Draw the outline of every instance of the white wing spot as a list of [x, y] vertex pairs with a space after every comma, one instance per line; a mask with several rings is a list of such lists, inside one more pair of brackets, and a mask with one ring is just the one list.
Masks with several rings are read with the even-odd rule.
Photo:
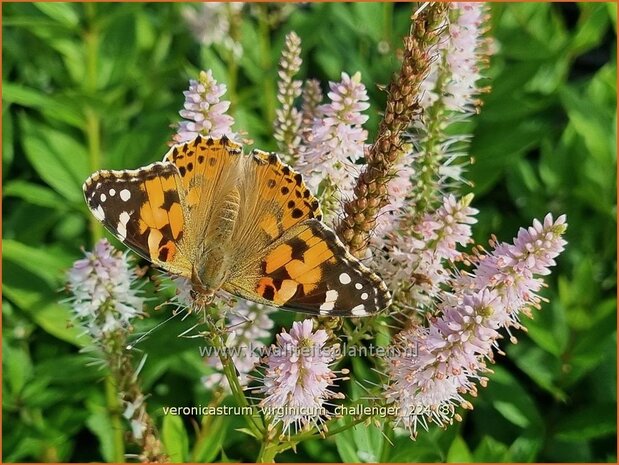
[[328, 290], [326, 293], [325, 302], [318, 308], [321, 310], [333, 310], [335, 303], [338, 297], [338, 292], [335, 290]]
[[322, 312], [325, 311], [333, 310], [335, 301], [330, 301], [332, 302], [326, 302], [322, 304], [319, 308], [321, 310], [320, 313], [321, 314], [328, 314], [328, 312]]
[[360, 283], [356, 283], [355, 286], [355, 287], [357, 290], [361, 290], [363, 287], [364, 286]]
[[112, 187], [109, 191], [109, 195], [112, 197], [115, 196], [116, 192], [117, 191], [113, 188]]
[[367, 292], [366, 294], [365, 292], [361, 294], [361, 298], [362, 300], [366, 300], [369, 296]]
[[105, 214], [101, 206], [100, 205], [94, 210], [92, 210], [93, 214], [99, 221], [103, 221], [104, 217], [105, 219]]
[[126, 212], [122, 212], [119, 217], [119, 222], [117, 227], [117, 231], [120, 239], [124, 241], [125, 240], [127, 231], [126, 230], [126, 226], [130, 218], [130, 215]]
[[124, 189], [120, 191], [120, 196], [123, 201], [127, 201], [130, 199], [131, 195], [129, 190], [125, 189]]
[[106, 195], [102, 193], [100, 196], [100, 200], [101, 202], [105, 202], [107, 198], [107, 196]]
[[346, 272], [340, 274], [339, 279], [340, 283], [344, 284], [348, 284], [351, 282], [351, 278]]
[[366, 315], [365, 306], [362, 304], [360, 304], [351, 309], [351, 311], [352, 315], [357, 316], [364, 316]]

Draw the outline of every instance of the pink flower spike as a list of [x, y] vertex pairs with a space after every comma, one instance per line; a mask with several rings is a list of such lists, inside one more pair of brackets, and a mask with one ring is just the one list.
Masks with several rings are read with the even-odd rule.
[[220, 100], [226, 91], [226, 85], [217, 83], [212, 75], [212, 71], [200, 71], [199, 80], [190, 80], [189, 90], [184, 92], [185, 98], [184, 109], [178, 113], [185, 119], [179, 123], [174, 140], [180, 143], [193, 140], [198, 134], [217, 138], [226, 135], [231, 138], [235, 137], [231, 132], [231, 128], [234, 123], [234, 119], [226, 113], [230, 106], [230, 102]]
[[277, 343], [271, 347], [265, 362], [265, 372], [262, 385], [257, 391], [266, 394], [260, 405], [271, 424], [271, 428], [281, 422], [283, 434], [290, 433], [291, 428], [295, 431], [317, 427], [324, 418], [330, 416], [324, 405], [327, 400], [339, 397], [332, 389], [336, 376], [329, 366], [335, 360], [334, 349], [325, 346], [328, 336], [325, 330], [312, 331], [313, 323], [311, 319], [307, 319], [302, 322], [294, 322], [290, 332], [283, 331], [277, 335]]
[[333, 186], [338, 189], [342, 197], [347, 197], [352, 191], [356, 173], [355, 162], [364, 155], [364, 146], [368, 133], [362, 126], [369, 118], [361, 113], [369, 107], [367, 91], [361, 80], [361, 76], [359, 72], [351, 76], [342, 72], [340, 83], [330, 82], [330, 91], [328, 95], [332, 102], [317, 107], [316, 114], [311, 131], [311, 135], [301, 153], [304, 164], [301, 168], [306, 176], [306, 180], [312, 190], [317, 190], [319, 184], [327, 177]]

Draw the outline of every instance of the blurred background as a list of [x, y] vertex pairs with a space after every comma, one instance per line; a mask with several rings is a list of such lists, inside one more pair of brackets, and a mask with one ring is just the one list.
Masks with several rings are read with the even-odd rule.
[[[101, 168], [134, 168], [160, 159], [174, 131], [188, 82], [202, 69], [212, 69], [216, 80], [227, 84], [237, 131], [242, 129], [262, 150], [276, 149], [271, 130], [276, 103], [277, 65], [285, 34], [293, 30], [301, 37], [304, 61], [300, 77], [329, 81], [360, 70], [371, 99], [368, 127], [372, 141], [386, 97], [380, 89], [398, 68], [397, 50], [409, 26], [410, 4], [263, 4], [208, 7], [180, 3], [132, 4], [3, 3], [2, 91], [3, 269], [3, 461], [108, 461], [111, 430], [106, 413], [103, 376], [88, 353], [80, 352], [79, 330], [68, 324], [72, 316], [63, 289], [66, 268], [93, 244], [92, 221], [82, 197], [81, 184], [91, 172]], [[567, 247], [542, 294], [551, 301], [523, 322], [529, 331], [515, 334], [519, 344], [501, 344], [508, 356], [498, 356], [491, 379], [461, 423], [445, 431], [432, 428], [415, 442], [399, 439], [385, 461], [427, 461], [616, 461], [616, 5], [608, 3], [512, 3], [491, 5], [491, 30], [496, 50], [486, 74], [493, 91], [483, 95], [482, 113], [473, 119], [471, 154], [476, 162], [467, 169], [480, 219], [474, 230], [477, 241], [485, 243], [492, 234], [509, 241], [520, 227], [549, 212], [568, 215]], [[174, 320], [140, 346], [149, 359], [141, 375], [152, 414], [160, 421], [161, 406], [206, 404], [209, 395], [199, 381], [205, 369], [194, 344], [177, 337], [184, 324]], [[309, 442], [278, 457], [278, 461], [363, 461], [369, 448], [378, 447], [383, 438], [374, 427], [349, 431], [333, 440]], [[233, 418], [221, 418], [213, 427], [200, 460], [248, 461], [255, 457], [258, 444], [250, 437], [233, 431], [243, 423]], [[295, 315], [277, 312], [276, 324], [289, 323]], [[166, 317], [160, 311], [145, 327]], [[192, 419], [185, 419], [189, 436], [193, 435]]]

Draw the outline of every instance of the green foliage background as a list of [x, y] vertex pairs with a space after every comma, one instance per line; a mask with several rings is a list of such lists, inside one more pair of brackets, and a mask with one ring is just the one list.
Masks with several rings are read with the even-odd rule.
[[[341, 71], [361, 73], [372, 100], [370, 127], [374, 133], [385, 97], [377, 85], [386, 84], [398, 64], [393, 51], [408, 27], [409, 4], [314, 4], [297, 7], [284, 22], [270, 26], [266, 6], [253, 6], [244, 13], [238, 30], [244, 53], [238, 63], [231, 63], [225, 48], [198, 46], [181, 17], [182, 4], [11, 4], [3, 3], [2, 171], [3, 183], [3, 461], [109, 461], [112, 437], [101, 370], [91, 365], [92, 355], [80, 352], [79, 330], [69, 325], [70, 309], [61, 302], [64, 272], [101, 231], [95, 228], [82, 198], [81, 183], [97, 168], [132, 168], [157, 160], [165, 151], [183, 101], [183, 90], [200, 69], [212, 68], [217, 79], [228, 84], [236, 123], [264, 149], [275, 149], [270, 127], [276, 89], [276, 66], [285, 34], [294, 29], [304, 42], [303, 77], [337, 80]], [[476, 162], [468, 169], [480, 214], [475, 237], [484, 243], [492, 233], [508, 241], [519, 228], [548, 212], [568, 214], [567, 247], [543, 294], [551, 301], [524, 322], [529, 332], [516, 334], [519, 344], [501, 344], [508, 357], [499, 356], [489, 386], [482, 390], [462, 422], [444, 431], [432, 428], [415, 442], [398, 436], [392, 448], [375, 427], [359, 428], [329, 440], [304, 443], [296, 455], [290, 451], [277, 458], [281, 461], [616, 461], [616, 4], [492, 4], [492, 29], [497, 49], [487, 73], [494, 91], [483, 96], [482, 113], [474, 120], [471, 152]], [[177, 338], [184, 325], [175, 319], [139, 347], [149, 355], [143, 377], [151, 411], [161, 426], [161, 406], [207, 404], [208, 396], [198, 381], [206, 371], [193, 342]], [[237, 418], [214, 418], [203, 436], [195, 440], [195, 422], [167, 416], [163, 428], [164, 440], [180, 461], [253, 460], [259, 446], [253, 439], [233, 430], [243, 425]], [[277, 324], [289, 324], [294, 315], [277, 313]], [[390, 45], [389, 54], [378, 53], [380, 40]], [[157, 314], [140, 329], [150, 327], [165, 315]]]

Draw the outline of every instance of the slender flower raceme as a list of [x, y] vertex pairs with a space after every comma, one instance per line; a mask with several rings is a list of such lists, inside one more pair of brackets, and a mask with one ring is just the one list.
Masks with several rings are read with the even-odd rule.
[[376, 235], [373, 239], [373, 248], [377, 250], [373, 257], [381, 272], [382, 276], [390, 286], [394, 294], [395, 308], [413, 308], [417, 310], [426, 309], [432, 305], [433, 300], [443, 294], [442, 288], [452, 277], [453, 263], [461, 257], [463, 251], [458, 248], [468, 246], [472, 241], [472, 232], [471, 225], [477, 222], [475, 215], [479, 211], [469, 206], [474, 196], [469, 194], [458, 200], [452, 195], [445, 196], [440, 207], [432, 213], [427, 213], [420, 222], [412, 225], [397, 224], [397, 229], [384, 236]]
[[329, 366], [335, 359], [335, 352], [326, 346], [328, 337], [326, 330], [312, 331], [312, 320], [307, 319], [302, 322], [294, 322], [290, 332], [283, 331], [277, 335], [277, 343], [270, 348], [270, 353], [266, 358], [263, 385], [257, 390], [265, 395], [260, 405], [273, 427], [281, 423], [282, 434], [289, 434], [291, 429], [297, 431], [318, 426], [329, 414], [325, 407], [326, 400], [342, 397], [332, 390], [336, 375]]
[[115, 250], [106, 239], [101, 239], [95, 246], [94, 251], [85, 253], [85, 258], [76, 261], [68, 273], [68, 282], [67, 287], [73, 296], [70, 300], [77, 320], [87, 328], [102, 356], [116, 390], [114, 394], [124, 410], [123, 415], [130, 425], [133, 440], [142, 448], [140, 459], [147, 462], [163, 462], [167, 460], [153, 421], [146, 409], [145, 398], [139, 385], [137, 373], [133, 366], [131, 354], [127, 349], [128, 336], [132, 330], [131, 320], [144, 315], [143, 310], [144, 300], [135, 288], [137, 277], [126, 255]]
[[76, 318], [86, 326], [91, 336], [95, 338], [109, 335], [118, 331], [127, 332], [133, 318], [143, 315], [143, 299], [133, 287], [136, 280], [136, 275], [130, 265], [126, 255], [114, 249], [108, 241], [104, 239], [97, 243], [93, 252], [85, 252], [86, 257], [75, 262], [73, 266], [68, 273], [68, 289], [73, 295], [71, 302]]
[[446, 12], [446, 4], [430, 3], [413, 13], [411, 33], [404, 39], [404, 53], [402, 67], [388, 87], [388, 98], [384, 116], [380, 124], [377, 138], [366, 153], [366, 166], [357, 179], [354, 189], [354, 195], [344, 205], [344, 217], [338, 226], [338, 233], [353, 254], [359, 257], [365, 256], [371, 233], [375, 226], [377, 217], [389, 198], [387, 185], [394, 176], [394, 166], [405, 153], [404, 133], [420, 115], [420, 85], [428, 74], [431, 58], [428, 51], [438, 39], [437, 26], [442, 23]]
[[453, 135], [447, 130], [450, 125], [465, 121], [477, 112], [481, 104], [478, 95], [488, 89], [479, 85], [491, 51], [489, 39], [485, 37], [487, 18], [485, 3], [451, 3], [448, 16], [440, 27], [440, 37], [430, 52], [433, 58], [429, 74], [422, 83], [422, 105], [425, 117], [411, 128], [409, 136], [418, 142], [407, 156], [412, 159], [412, 165], [418, 174], [412, 193], [412, 200], [418, 206], [417, 211], [422, 213], [432, 208], [439, 201], [438, 194], [446, 189], [462, 184], [464, 167], [468, 160], [465, 148], [470, 136], [461, 134]]
[[307, 176], [306, 179], [311, 188], [318, 191], [318, 186], [326, 177], [330, 185], [338, 190], [340, 198], [347, 198], [351, 192], [357, 171], [354, 164], [364, 155], [364, 144], [367, 137], [367, 131], [361, 126], [367, 121], [368, 117], [362, 113], [369, 107], [367, 92], [365, 87], [361, 81], [361, 76], [358, 72], [352, 76], [342, 72], [342, 80], [338, 82], [331, 82], [329, 95], [330, 103], [321, 105], [316, 109], [318, 116], [314, 119], [310, 138], [302, 153], [304, 164], [302, 168]]
[[230, 136], [234, 119], [226, 113], [230, 106], [230, 101], [220, 100], [226, 91], [226, 84], [220, 84], [213, 78], [211, 70], [201, 71], [198, 80], [190, 80], [189, 90], [184, 92], [185, 98], [184, 109], [178, 113], [185, 119], [178, 124], [177, 134], [173, 137], [176, 142], [183, 142], [192, 140], [198, 135], [214, 137], [220, 137], [224, 134]]
[[319, 80], [314, 79], [310, 79], [304, 82], [302, 93], [302, 125], [300, 130], [304, 145], [308, 145], [311, 138], [311, 130], [315, 119], [319, 117], [319, 108], [324, 98]]
[[292, 32], [286, 36], [285, 45], [280, 62], [278, 89], [278, 100], [282, 106], [276, 110], [276, 120], [274, 124], [274, 137], [278, 142], [280, 149], [289, 161], [293, 161], [297, 158], [301, 137], [299, 131], [303, 114], [294, 106], [296, 98], [300, 96], [302, 92], [301, 88], [302, 82], [293, 78], [299, 72], [302, 61], [300, 56], [301, 50], [301, 41], [296, 33]]
[[536, 219], [528, 229], [521, 228], [513, 244], [495, 244], [494, 250], [489, 255], [482, 255], [477, 258], [477, 266], [471, 278], [463, 278], [464, 285], [471, 285], [476, 289], [491, 289], [496, 291], [500, 297], [507, 311], [511, 324], [516, 324], [518, 319], [518, 309], [527, 306], [539, 306], [540, 299], [536, 293], [543, 287], [543, 279], [539, 277], [550, 274], [550, 268], [556, 264], [555, 259], [564, 249], [566, 241], [561, 237], [567, 227], [565, 214], [554, 220], [551, 214], [547, 214], [542, 223]]
[[529, 307], [539, 305], [539, 298], [536, 293], [544, 282], [539, 276], [547, 275], [556, 258], [562, 251], [566, 243], [562, 237], [566, 227], [564, 215], [554, 221], [549, 213], [542, 223], [536, 220], [530, 229], [521, 229], [513, 244], [495, 244], [494, 250], [489, 254], [478, 258], [478, 263], [471, 275], [464, 274], [454, 277], [453, 287], [456, 292], [439, 304], [438, 315], [430, 320], [429, 328], [415, 326], [399, 334], [398, 344], [415, 345], [418, 349], [415, 357], [399, 355], [401, 351], [389, 360], [387, 368], [389, 380], [386, 390], [387, 399], [400, 407], [398, 420], [416, 436], [418, 424], [426, 428], [429, 421], [442, 426], [451, 423], [453, 417], [459, 418], [455, 411], [457, 404], [467, 409], [473, 406], [463, 397], [467, 394], [476, 395], [476, 383], [485, 384], [486, 361], [493, 359], [501, 328], [519, 327], [518, 316]]

